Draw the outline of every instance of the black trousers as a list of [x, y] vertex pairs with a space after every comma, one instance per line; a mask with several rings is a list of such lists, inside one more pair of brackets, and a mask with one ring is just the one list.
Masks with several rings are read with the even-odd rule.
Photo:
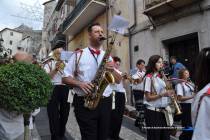
[[56, 85], [55, 87], [54, 85], [53, 93], [50, 100], [49, 101], [48, 106], [47, 104], [47, 109], [49, 121], [51, 136], [51, 140], [59, 140], [63, 137], [64, 137], [66, 126], [70, 109], [70, 105], [67, 101], [68, 97], [69, 89], [67, 86], [63, 85]]
[[162, 129], [159, 127], [165, 127], [167, 126], [165, 117], [163, 113], [161, 112], [154, 111], [147, 109], [146, 109], [145, 113], [146, 123], [146, 127], [156, 127], [152, 129], [150, 128], [147, 129], [147, 140], [170, 140], [170, 130], [168, 129]]
[[[180, 104], [182, 109], [181, 119], [182, 127], [188, 128], [186, 127], [192, 127], [191, 114], [191, 103], [182, 103]], [[192, 139], [192, 135], [193, 131], [184, 130], [181, 134], [179, 138], [179, 140], [190, 140]]]
[[82, 140], [105, 140], [108, 138], [109, 128], [110, 119], [111, 109], [111, 105], [112, 99], [111, 101], [111, 96], [106, 98], [101, 99], [96, 109], [95, 110], [91, 110], [87, 108], [84, 107], [84, 98], [76, 95], [74, 95], [74, 99], [73, 103], [75, 108], [74, 110], [76, 118], [77, 121], [80, 129]]
[[120, 131], [123, 118], [124, 111], [125, 107], [125, 93], [120, 92], [116, 92], [115, 97], [115, 109], [111, 111], [110, 129], [109, 133], [109, 137], [115, 140], [118, 140], [119, 139], [119, 135]]
[[135, 102], [135, 106], [137, 109], [138, 103], [142, 102], [143, 104], [144, 92], [145, 91], [139, 90], [133, 90], [133, 93]]

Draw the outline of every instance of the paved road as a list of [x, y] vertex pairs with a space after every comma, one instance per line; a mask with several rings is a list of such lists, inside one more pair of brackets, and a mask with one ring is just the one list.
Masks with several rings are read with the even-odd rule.
[[[125, 117], [124, 116], [123, 125], [124, 126], [122, 126], [120, 135], [123, 139], [128, 140], [147, 140], [142, 136], [141, 135], [143, 134], [139, 133], [139, 129], [138, 128], [134, 126], [134, 122], [132, 120]], [[74, 140], [81, 140], [81, 138], [79, 128], [74, 115], [73, 108], [74, 107], [71, 107], [70, 112], [69, 118], [67, 124], [67, 132], [71, 135]]]
[[[49, 124], [48, 119], [47, 112], [46, 108], [41, 108], [41, 109], [40, 113], [36, 116], [36, 118], [35, 122], [37, 130], [41, 138], [41, 140], [50, 140], [51, 137], [50, 136]], [[68, 139], [66, 140], [74, 140], [67, 132], [66, 134], [66, 135]]]
[[[125, 140], [146, 140], [145, 135], [140, 132], [138, 128], [134, 126], [134, 120], [125, 116], [124, 115], [123, 122], [121, 129], [120, 136], [121, 137]], [[41, 138], [41, 140], [50, 140], [50, 135], [48, 119], [47, 114], [46, 108], [41, 108], [41, 112], [36, 116], [36, 118], [35, 122], [38, 133]], [[71, 106], [70, 113], [66, 127], [66, 136], [68, 139], [66, 140], [81, 140], [81, 138], [79, 128], [74, 115], [73, 108]], [[171, 140], [177, 140], [176, 138], [172, 138], [171, 136]]]

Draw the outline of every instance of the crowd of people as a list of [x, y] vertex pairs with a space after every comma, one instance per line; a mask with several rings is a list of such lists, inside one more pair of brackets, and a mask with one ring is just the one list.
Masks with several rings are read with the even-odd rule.
[[[74, 92], [73, 103], [75, 116], [79, 126], [82, 140], [119, 140], [123, 139], [119, 136], [125, 108], [126, 96], [126, 91], [123, 82], [128, 79], [132, 87], [132, 91], [136, 105], [140, 103], [145, 106], [144, 112], [145, 126], [148, 140], [170, 140], [171, 127], [173, 128], [174, 119], [178, 106], [181, 110], [180, 118], [182, 127], [182, 132], [178, 139], [183, 140], [197, 140], [199, 139], [206, 140], [210, 138], [209, 130], [210, 126], [208, 115], [210, 115], [210, 97], [210, 48], [206, 48], [202, 49], [198, 56], [196, 64], [196, 69], [195, 82], [190, 81], [190, 72], [184, 65], [178, 62], [176, 57], [172, 56], [170, 60], [172, 66], [169, 75], [164, 75], [164, 61], [162, 57], [158, 55], [152, 55], [146, 65], [144, 60], [140, 59], [136, 62], [136, 72], [132, 75], [125, 75], [120, 69], [121, 60], [120, 57], [108, 55], [108, 58], [104, 58], [107, 52], [102, 49], [104, 37], [103, 29], [99, 23], [93, 23], [88, 28], [89, 45], [85, 48], [75, 51], [67, 62], [54, 59], [46, 61], [43, 69], [49, 74], [54, 88], [50, 99], [47, 106], [47, 110], [49, 121], [51, 136], [51, 140], [66, 140], [65, 131], [71, 104], [68, 101], [68, 97], [72, 91]], [[83, 105], [87, 99], [86, 97], [91, 95], [101, 85], [95, 85], [92, 80], [102, 80], [96, 78], [101, 77], [96, 75], [100, 69], [110, 73], [115, 78], [115, 83], [111, 83], [102, 91], [100, 100], [95, 109], [90, 109]], [[66, 47], [65, 38], [60, 37], [52, 48], [52, 51], [60, 53]], [[4, 129], [0, 121], [0, 132]], [[102, 63], [105, 63], [104, 67], [100, 67]], [[175, 105], [175, 111], [171, 104]], [[2, 113], [0, 111], [0, 118]]]

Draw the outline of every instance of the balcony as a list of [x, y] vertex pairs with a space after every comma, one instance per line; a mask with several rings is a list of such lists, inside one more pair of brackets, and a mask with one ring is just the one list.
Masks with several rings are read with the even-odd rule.
[[192, 4], [196, 2], [203, 1], [201, 0], [144, 0], [144, 14], [152, 17], [155, 17], [165, 14], [169, 12], [171, 12], [179, 8]]
[[78, 4], [77, 4], [72, 12], [68, 15], [66, 19], [63, 23], [62, 28], [63, 33], [69, 35], [70, 37], [70, 38], [76, 35], [77, 34], [85, 27], [95, 18], [103, 12], [104, 12], [106, 8], [106, 4], [105, 1], [107, 0], [80, 0]]

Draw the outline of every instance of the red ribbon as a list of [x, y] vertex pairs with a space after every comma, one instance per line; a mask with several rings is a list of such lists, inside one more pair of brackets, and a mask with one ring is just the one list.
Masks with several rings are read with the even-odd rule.
[[210, 87], [207, 91], [207, 94], [210, 95]]
[[100, 50], [96, 50], [90, 49], [93, 54], [95, 54], [99, 55], [100, 54]]

